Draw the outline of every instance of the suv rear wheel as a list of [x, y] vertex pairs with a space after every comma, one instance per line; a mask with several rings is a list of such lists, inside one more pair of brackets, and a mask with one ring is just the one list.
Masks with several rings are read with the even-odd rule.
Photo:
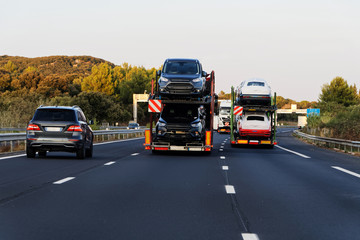
[[76, 157], [79, 159], [84, 159], [85, 157], [85, 146], [84, 146], [80, 148], [79, 148], [76, 153]]
[[39, 157], [44, 158], [46, 157], [47, 152], [45, 151], [39, 151], [38, 153]]
[[32, 147], [28, 146], [27, 145], [26, 150], [27, 158], [35, 158], [35, 155], [36, 153]]
[[85, 155], [86, 157], [90, 157], [90, 159], [93, 155], [93, 142], [91, 142], [90, 148], [86, 149]]

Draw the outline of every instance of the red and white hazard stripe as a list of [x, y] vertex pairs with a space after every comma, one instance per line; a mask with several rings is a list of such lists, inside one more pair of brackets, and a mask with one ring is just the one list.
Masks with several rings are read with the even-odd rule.
[[235, 106], [234, 109], [234, 115], [238, 115], [241, 116], [243, 112], [243, 107], [239, 106]]
[[161, 111], [161, 100], [149, 100], [148, 109], [149, 112], [155, 112], [160, 113]]

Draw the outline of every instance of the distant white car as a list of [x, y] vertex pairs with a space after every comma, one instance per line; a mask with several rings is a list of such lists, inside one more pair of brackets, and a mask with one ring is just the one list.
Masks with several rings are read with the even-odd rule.
[[256, 78], [252, 79], [241, 82], [237, 89], [237, 98], [238, 104], [243, 105], [241, 106], [250, 105], [264, 105], [268, 106], [271, 105], [271, 89], [267, 82], [266, 81], [262, 79], [261, 79]]
[[266, 113], [245, 113], [247, 114], [242, 116], [237, 119], [237, 128], [238, 132], [241, 137], [266, 137], [266, 138], [270, 137], [271, 133], [271, 121], [267, 115]]

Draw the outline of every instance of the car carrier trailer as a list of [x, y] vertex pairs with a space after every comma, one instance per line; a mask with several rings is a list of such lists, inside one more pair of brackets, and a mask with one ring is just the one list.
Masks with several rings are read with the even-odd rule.
[[[276, 103], [276, 93], [274, 93], [271, 106], [255, 105], [248, 105], [240, 106], [240, 101], [235, 96], [234, 88], [232, 86], [231, 91], [231, 98], [230, 129], [230, 140], [231, 146], [242, 145], [266, 145], [272, 147], [277, 144], [276, 137], [276, 112], [277, 108]], [[266, 114], [270, 120], [270, 132], [264, 133], [260, 131], [253, 131], [253, 133], [245, 134], [239, 132], [237, 126], [239, 120], [242, 115], [246, 115], [248, 113], [259, 113]]]
[[[145, 141], [144, 145], [146, 150], [152, 150], [153, 152], [168, 151], [190, 151], [211, 152], [213, 145], [213, 121], [215, 106], [217, 103], [217, 96], [215, 93], [215, 74], [213, 70], [211, 73], [206, 75], [206, 82], [207, 94], [200, 97], [187, 96], [185, 95], [172, 97], [168, 95], [166, 97], [161, 96], [157, 79], [160, 73], [157, 73], [156, 81], [152, 80], [152, 89], [149, 97], [150, 129], [145, 130]], [[194, 118], [199, 117], [198, 122], [196, 118], [194, 123], [186, 122], [183, 115], [188, 112], [192, 112]], [[177, 116], [171, 116], [173, 121], [171, 124], [163, 119], [165, 114], [176, 114], [176, 112], [184, 113]], [[154, 122], [156, 125], [154, 130]]]

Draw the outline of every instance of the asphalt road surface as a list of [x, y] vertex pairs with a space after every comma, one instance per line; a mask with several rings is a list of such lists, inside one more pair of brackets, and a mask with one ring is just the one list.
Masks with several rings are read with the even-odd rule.
[[24, 155], [16, 156], [0, 156], [0, 240], [85, 239], [196, 239], [273, 240], [346, 239], [360, 239], [360, 158], [319, 148], [301, 142], [292, 136], [290, 129], [280, 129], [278, 136], [279, 146], [273, 149], [254, 147], [231, 148], [228, 135], [214, 135], [214, 151], [209, 155], [189, 153], [178, 153], [154, 154], [144, 150], [143, 139], [135, 139], [95, 145], [93, 159], [77, 160], [75, 154], [63, 153], [49, 153], [47, 158], [27, 159]]

